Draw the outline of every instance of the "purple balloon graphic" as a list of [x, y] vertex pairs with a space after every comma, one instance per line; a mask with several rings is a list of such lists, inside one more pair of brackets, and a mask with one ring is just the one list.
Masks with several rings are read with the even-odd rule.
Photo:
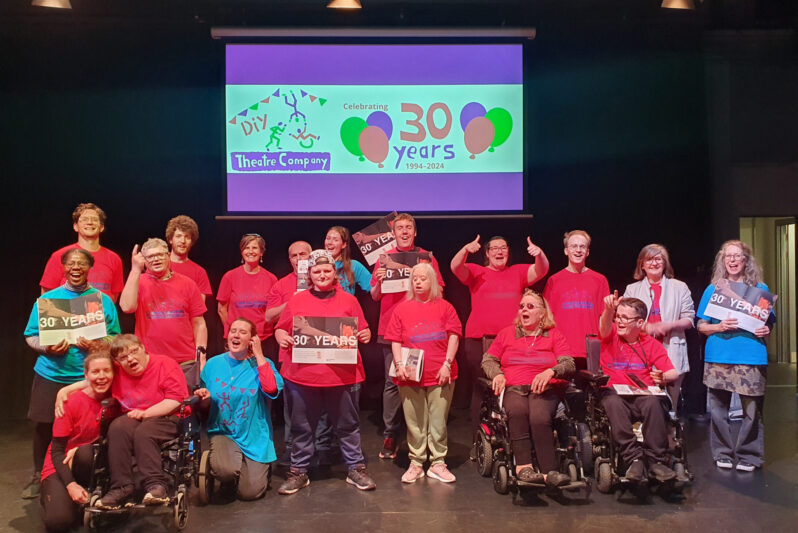
[[472, 119], [479, 117], [484, 117], [486, 114], [486, 110], [484, 106], [477, 102], [472, 102], [464, 106], [460, 114], [460, 121], [462, 130], [465, 131]]
[[381, 128], [389, 140], [392, 134], [392, 122], [388, 114], [382, 111], [376, 111], [367, 116], [366, 123], [370, 126], [375, 126]]

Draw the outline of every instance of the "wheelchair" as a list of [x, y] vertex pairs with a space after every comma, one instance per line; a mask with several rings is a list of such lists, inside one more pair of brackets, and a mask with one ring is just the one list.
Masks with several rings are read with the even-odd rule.
[[[577, 425], [583, 428], [578, 441], [580, 455], [588, 473], [594, 477], [597, 488], [601, 493], [611, 493], [616, 489], [621, 488], [620, 496], [627, 490], [633, 492], [640, 498], [646, 498], [650, 492], [659, 492], [664, 498], [680, 497], [684, 488], [691, 484], [693, 476], [688, 467], [683, 426], [673, 412], [662, 414], [667, 417], [670, 428], [668, 442], [668, 454], [670, 458], [670, 466], [676, 474], [676, 478], [662, 483], [651, 475], [641, 483], [633, 483], [625, 478], [623, 474], [629, 466], [624, 463], [612, 438], [610, 421], [601, 403], [601, 390], [607, 383], [610, 377], [602, 373], [600, 365], [600, 341], [594, 336], [588, 336], [586, 340], [588, 370], [579, 371], [574, 380], [578, 392], [585, 400]], [[642, 433], [636, 431], [638, 440], [642, 442]]]
[[110, 509], [95, 507], [96, 502], [106, 493], [110, 485], [110, 473], [108, 467], [108, 428], [112, 419], [107, 415], [115, 399], [105, 399], [102, 404], [100, 427], [100, 439], [93, 444], [93, 468], [88, 490], [90, 497], [89, 503], [84, 507], [84, 526], [89, 531], [93, 532], [105, 530], [108, 523], [123, 516], [133, 514], [152, 514], [164, 515], [167, 523], [172, 530], [180, 531], [186, 526], [189, 514], [188, 499], [189, 486], [198, 484], [198, 473], [201, 454], [200, 424], [195, 414], [186, 415], [186, 409], [190, 406], [195, 409], [200, 399], [193, 396], [184, 400], [180, 406], [178, 431], [177, 436], [161, 445], [162, 468], [170, 479], [168, 486], [169, 502], [159, 506], [146, 506], [142, 504], [128, 504], [118, 509]]
[[[503, 407], [503, 395], [497, 398], [493, 393], [491, 381], [485, 378], [479, 378], [480, 384], [484, 386], [483, 400], [480, 410], [480, 426], [473, 436], [477, 459], [476, 463], [479, 474], [485, 477], [492, 477], [494, 490], [500, 494], [513, 493], [513, 500], [517, 497], [519, 490], [566, 492], [573, 493], [583, 491], [585, 500], [589, 499], [592, 484], [585, 476], [582, 460], [577, 451], [577, 441], [579, 432], [575, 421], [566, 414], [558, 413], [554, 421], [555, 450], [560, 470], [571, 478], [570, 484], [555, 488], [550, 488], [543, 484], [525, 482], [518, 479], [515, 472], [516, 465], [509, 433], [508, 415]], [[533, 449], [533, 465], [535, 461]]]

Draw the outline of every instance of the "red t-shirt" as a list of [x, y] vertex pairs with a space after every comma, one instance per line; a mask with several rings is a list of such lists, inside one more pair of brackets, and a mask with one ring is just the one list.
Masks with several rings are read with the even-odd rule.
[[518, 306], [524, 289], [528, 286], [527, 273], [530, 265], [519, 264], [510, 266], [502, 271], [498, 271], [482, 266], [467, 262], [466, 266], [470, 274], [466, 283], [471, 295], [471, 313], [466, 323], [465, 334], [466, 338], [480, 338], [487, 335], [494, 336], [513, 321], [518, 311]]
[[604, 276], [592, 270], [587, 270], [578, 274], [564, 269], [548, 278], [543, 295], [547, 301], [553, 313], [558, 328], [565, 337], [575, 357], [586, 357], [585, 337], [589, 334], [597, 336], [599, 319], [603, 308], [603, 298], [609, 294], [609, 284]]
[[641, 334], [636, 344], [631, 345], [621, 340], [617, 333], [617, 327], [614, 323], [612, 331], [609, 337], [601, 339], [601, 355], [600, 362], [603, 372], [610, 377], [608, 385], [621, 384], [635, 387], [639, 386], [635, 382], [628, 378], [627, 374], [634, 374], [647, 386], [653, 386], [654, 383], [650, 375], [652, 367], [665, 372], [674, 368], [663, 345], [654, 338], [645, 334]]
[[[100, 419], [102, 408], [101, 402], [87, 395], [84, 391], [80, 390], [71, 395], [64, 405], [64, 415], [54, 421], [52, 432], [53, 438], [68, 438], [66, 451], [92, 443], [99, 438], [100, 428]], [[41, 476], [42, 480], [56, 473], [52, 460], [52, 443], [47, 450]]]
[[[336, 286], [334, 296], [322, 299], [314, 296], [311, 291], [303, 291], [293, 296], [288, 302], [275, 328], [293, 333], [293, 316], [335, 317], [358, 317], [358, 332], [369, 327], [359, 303], [354, 296]], [[282, 377], [296, 383], [311, 387], [324, 387], [355, 384], [364, 381], [365, 375], [361, 356], [358, 349], [357, 364], [308, 364], [291, 362], [291, 348], [286, 349], [280, 348], [279, 359], [282, 365], [280, 371]]]
[[184, 262], [171, 261], [170, 268], [173, 272], [177, 272], [193, 280], [197, 285], [201, 293], [207, 296], [212, 296], [212, 289], [206, 270], [195, 262], [189, 259]]
[[298, 278], [296, 274], [293, 272], [281, 278], [277, 282], [273, 284], [267, 296], [267, 308], [277, 307], [287, 302], [296, 292]]
[[[97, 252], [91, 252], [95, 262], [88, 275], [88, 282], [95, 288], [116, 300], [124, 287], [123, 269], [120, 257], [114, 252], [102, 246]], [[62, 255], [68, 250], [79, 248], [81, 247], [76, 243], [64, 247], [54, 252], [48, 260], [39, 285], [46, 290], [52, 290], [64, 284], [66, 280], [61, 259]]]
[[[532, 336], [524, 336], [516, 337], [517, 326], [512, 325], [501, 330], [489, 348], [487, 353], [499, 359], [508, 385], [530, 385], [538, 374], [557, 365], [557, 356], [572, 356], [572, 351], [565, 337], [556, 328], [552, 328], [536, 338]], [[567, 381], [554, 378], [550, 382], [551, 386], [565, 386]]]
[[204, 315], [206, 308], [196, 283], [182, 274], [174, 273], [167, 281], [162, 281], [147, 273], [142, 273], [140, 280], [137, 305], [135, 333], [143, 343], [148, 353], [169, 356], [179, 363], [194, 360], [196, 351], [192, 319]]
[[166, 399], [176, 400], [181, 403], [187, 396], [188, 392], [186, 378], [181, 368], [175, 361], [168, 357], [153, 354], [149, 354], [149, 361], [144, 372], [138, 376], [132, 376], [116, 363], [114, 377], [112, 384], [112, 394], [120, 404], [123, 412], [127, 412], [135, 409], [144, 410]]
[[[405, 300], [395, 307], [385, 333], [385, 341], [400, 342], [403, 347], [424, 349], [423, 366], [423, 374], [420, 382], [393, 380], [397, 385], [418, 386], [433, 386], [438, 384], [436, 377], [446, 358], [449, 334], [461, 335], [462, 325], [452, 305], [442, 298], [425, 303], [414, 300]], [[451, 374], [452, 381], [457, 380], [458, 370], [456, 360], [452, 363]]]
[[230, 325], [235, 319], [243, 317], [250, 320], [256, 325], [257, 333], [261, 340], [265, 340], [273, 334], [272, 324], [266, 324], [264, 314], [267, 307], [267, 295], [277, 281], [277, 277], [262, 267], [254, 274], [247, 273], [242, 265], [225, 273], [221, 281], [217, 296], [217, 301], [224, 304], [228, 304], [227, 320], [224, 325], [224, 335], [226, 339]]
[[662, 292], [662, 287], [661, 283], [652, 284], [650, 284], [651, 288], [652, 304], [647, 319], [648, 323], [658, 323], [662, 321], [660, 303]]
[[[378, 328], [378, 336], [383, 337], [390, 321], [391, 316], [396, 306], [406, 299], [406, 292], [394, 293], [383, 294], [380, 301], [380, 314]], [[432, 255], [432, 265], [436, 273], [439, 285], [442, 287], [446, 286], [440, 272], [437, 260]], [[412, 249], [403, 251], [408, 251], [425, 252], [424, 248], [416, 247]], [[374, 287], [378, 282], [375, 276], [372, 275], [371, 284]], [[380, 268], [380, 263], [378, 259], [374, 266], [373, 272]], [[398, 248], [395, 247], [387, 251], [387, 253], [400, 252]]]

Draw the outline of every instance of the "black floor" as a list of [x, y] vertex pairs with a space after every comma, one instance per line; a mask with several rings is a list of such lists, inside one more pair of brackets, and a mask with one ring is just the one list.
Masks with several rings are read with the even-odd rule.
[[[695, 531], [700, 532], [798, 532], [798, 402], [794, 385], [795, 366], [771, 369], [766, 401], [766, 466], [753, 473], [718, 471], [712, 464], [707, 441], [708, 425], [695, 421], [686, 422], [689, 462], [696, 479], [681, 502], [671, 504], [656, 496], [644, 503], [631, 496], [604, 495], [593, 490], [587, 502], [579, 498], [555, 501], [546, 496], [517, 500], [494, 492], [490, 479], [480, 477], [467, 459], [469, 444], [467, 412], [458, 409], [451, 412], [448, 463], [458, 482], [449, 486], [427, 478], [409, 487], [398, 480], [407, 466], [406, 447], [395, 463], [381, 461], [376, 457], [381, 444], [376, 412], [362, 412], [363, 447], [370, 462], [368, 467], [378, 486], [375, 492], [361, 492], [344, 482], [346, 470], [342, 465], [311, 472], [311, 486], [292, 496], [279, 496], [275, 489], [282, 480], [284, 470], [278, 467], [272, 482], [273, 488], [262, 501], [201, 507], [193, 503], [185, 532], [229, 531], [354, 532], [379, 531], [415, 532], [428, 531], [525, 531], [544, 532], [605, 531], [610, 533]], [[44, 532], [39, 517], [38, 501], [23, 501], [19, 497], [21, 487], [30, 474], [30, 447], [27, 423], [20, 423], [2, 428], [0, 443], [0, 531]], [[131, 532], [166, 531], [161, 519], [138, 517], [108, 531]]]

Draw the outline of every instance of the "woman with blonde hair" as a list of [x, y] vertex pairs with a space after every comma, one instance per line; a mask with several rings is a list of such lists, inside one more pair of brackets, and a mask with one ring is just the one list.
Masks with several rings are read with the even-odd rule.
[[[715, 319], [706, 315], [706, 309], [712, 295], [718, 288], [729, 288], [729, 282], [738, 282], [767, 291], [768, 287], [761, 281], [762, 272], [748, 245], [738, 240], [729, 240], [724, 243], [716, 255], [710, 285], [705, 289], [697, 310], [699, 332], [706, 335], [704, 383], [708, 388], [711, 420], [710, 431], [710, 442], [713, 458], [718, 468], [731, 469], [736, 465], [736, 470], [749, 472], [762, 466], [764, 459], [764, 429], [762, 412], [766, 383], [767, 358], [766, 339], [771, 331], [769, 324], [775, 323], [775, 315], [771, 314], [767, 322], [752, 333], [738, 328], [736, 318]], [[737, 439], [733, 441], [727, 417], [732, 395], [735, 391], [740, 395], [743, 411], [743, 418]]]
[[[430, 465], [426, 475], [445, 483], [455, 482], [456, 478], [448, 469], [445, 461], [448, 450], [447, 419], [454, 390], [454, 382], [457, 378], [456, 356], [462, 325], [452, 305], [444, 299], [435, 271], [429, 263], [419, 263], [412, 268], [410, 274], [411, 284], [407, 292], [407, 299], [395, 308], [385, 335], [385, 340], [390, 341], [396, 373], [394, 381], [398, 387], [407, 427], [407, 439], [411, 464], [400, 480], [404, 483], [413, 483], [425, 475], [423, 468], [425, 462], [429, 457]], [[402, 348], [423, 349], [423, 373], [419, 381], [415, 381], [409, 370], [403, 363]]]
[[[519, 480], [530, 483], [545, 483], [550, 486], [561, 486], [570, 482], [570, 477], [558, 471], [553, 434], [553, 420], [558, 405], [564, 396], [567, 380], [575, 371], [575, 365], [571, 350], [564, 335], [557, 330], [553, 315], [545, 299], [539, 294], [527, 288], [523, 294], [514, 323], [500, 331], [496, 338], [483, 357], [482, 368], [492, 383], [494, 393], [498, 396], [506, 389], [503, 406], [507, 412], [510, 437], [516, 462], [516, 473]], [[538, 465], [537, 470], [532, 462], [533, 443]]]
[[674, 278], [674, 274], [667, 249], [659, 244], [648, 244], [642, 248], [638, 256], [635, 270], [633, 276], [637, 282], [627, 285], [623, 298], [637, 298], [646, 304], [648, 312], [646, 319], [645, 332], [662, 342], [674, 367], [680, 375], [675, 381], [668, 383], [667, 388], [672, 404], [672, 409], [677, 412], [682, 380], [689, 369], [688, 355], [685, 331], [692, 327], [695, 316], [694, 305], [690, 291], [685, 283]]

